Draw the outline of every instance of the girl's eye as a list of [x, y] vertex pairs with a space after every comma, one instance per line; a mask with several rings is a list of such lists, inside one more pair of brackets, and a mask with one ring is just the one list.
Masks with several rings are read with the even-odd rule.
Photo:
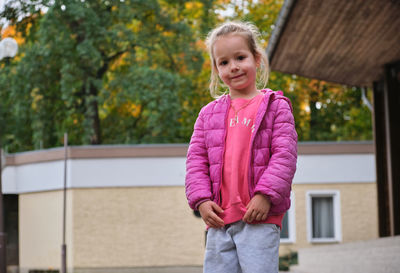
[[238, 56], [238, 60], [244, 60], [245, 58], [245, 56]]
[[226, 66], [228, 62], [227, 61], [224, 61], [220, 62], [220, 65], [224, 66], [225, 64]]

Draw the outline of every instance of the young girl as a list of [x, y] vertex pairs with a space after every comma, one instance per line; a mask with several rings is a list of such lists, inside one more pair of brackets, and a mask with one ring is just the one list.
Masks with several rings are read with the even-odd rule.
[[[208, 228], [204, 268], [204, 272], [249, 273], [261, 273], [278, 272], [278, 253], [282, 218], [290, 206], [291, 183], [296, 169], [297, 151], [297, 139], [290, 101], [280, 92], [275, 92], [269, 89], [256, 90], [257, 73], [265, 87], [268, 76], [268, 60], [262, 48], [258, 43], [259, 34], [257, 28], [250, 23], [228, 22], [211, 31], [208, 36], [207, 43], [211, 59], [212, 67], [210, 91], [217, 99], [202, 108], [196, 121], [187, 156], [186, 193], [190, 207], [198, 211]], [[229, 89], [229, 95], [218, 96], [219, 78]]]

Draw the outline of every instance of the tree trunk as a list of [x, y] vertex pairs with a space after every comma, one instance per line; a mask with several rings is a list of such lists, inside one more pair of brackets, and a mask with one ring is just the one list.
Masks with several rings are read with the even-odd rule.
[[91, 100], [89, 104], [89, 110], [90, 115], [89, 117], [91, 121], [91, 126], [93, 130], [93, 134], [90, 137], [90, 143], [93, 145], [100, 144], [102, 143], [101, 134], [101, 126], [99, 117], [98, 104], [97, 100], [98, 92], [97, 88], [91, 84], [90, 87], [90, 94], [94, 99]]

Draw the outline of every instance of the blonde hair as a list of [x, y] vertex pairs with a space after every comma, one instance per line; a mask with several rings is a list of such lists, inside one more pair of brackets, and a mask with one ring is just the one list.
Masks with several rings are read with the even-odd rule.
[[269, 65], [268, 58], [263, 48], [259, 43], [260, 35], [258, 28], [254, 24], [247, 22], [234, 21], [221, 24], [211, 31], [209, 33], [206, 40], [207, 50], [208, 48], [212, 66], [210, 84], [210, 92], [212, 97], [217, 98], [222, 95], [219, 91], [219, 87], [224, 85], [219, 78], [213, 51], [213, 47], [216, 41], [221, 37], [233, 34], [237, 34], [246, 39], [249, 48], [254, 57], [255, 58], [260, 60], [260, 66], [257, 73], [257, 85], [262, 85], [259, 87], [263, 88], [267, 85], [269, 74]]

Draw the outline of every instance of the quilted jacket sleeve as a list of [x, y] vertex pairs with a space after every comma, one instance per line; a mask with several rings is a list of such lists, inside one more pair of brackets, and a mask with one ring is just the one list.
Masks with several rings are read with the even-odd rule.
[[290, 195], [292, 179], [293, 179], [296, 169], [297, 155], [297, 132], [296, 134], [294, 119], [289, 101], [283, 98], [273, 100], [270, 105], [271, 109], [276, 108], [272, 129], [271, 150], [271, 156], [268, 165], [256, 186], [255, 191], [257, 193], [261, 193], [268, 196], [270, 198], [272, 205], [279, 205], [282, 201], [287, 200]]
[[186, 194], [190, 208], [197, 210], [198, 205], [207, 200], [211, 200], [212, 196], [211, 182], [209, 172], [209, 163], [207, 149], [205, 144], [204, 129], [204, 120], [201, 111], [194, 126], [194, 131], [192, 135], [187, 155], [186, 168], [186, 180], [185, 178]]

